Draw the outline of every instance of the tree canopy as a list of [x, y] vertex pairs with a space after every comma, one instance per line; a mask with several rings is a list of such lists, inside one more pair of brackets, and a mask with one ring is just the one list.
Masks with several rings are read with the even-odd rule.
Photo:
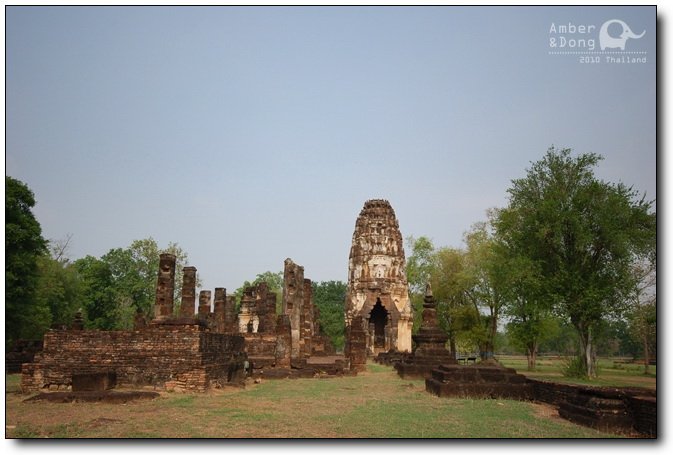
[[343, 349], [345, 342], [345, 330], [344, 307], [347, 290], [347, 284], [341, 281], [330, 280], [312, 284], [314, 305], [315, 304], [320, 312], [319, 321], [321, 330], [325, 335], [329, 336], [333, 344], [337, 350]]
[[601, 157], [595, 154], [583, 154], [573, 157], [570, 149], [558, 150], [551, 147], [541, 161], [532, 164], [525, 177], [511, 182], [509, 206], [501, 211], [497, 224], [498, 234], [512, 255], [527, 258], [534, 268], [539, 268], [542, 281], [543, 298], [553, 302], [556, 311], [568, 317], [579, 334], [582, 367], [589, 377], [595, 376], [594, 334], [605, 315], [622, 313], [634, 285], [629, 271], [632, 264], [639, 258], [650, 253], [656, 244], [656, 215], [651, 212], [652, 203], [639, 196], [638, 192], [620, 183], [614, 184], [604, 182], [596, 178], [593, 171]]
[[6, 340], [7, 345], [20, 338], [34, 338], [49, 319], [48, 313], [45, 307], [39, 306], [36, 297], [36, 289], [38, 285], [38, 261], [47, 251], [47, 243], [42, 236], [41, 226], [32, 212], [35, 202], [34, 194], [25, 183], [6, 175], [5, 182], [5, 199], [6, 203], [5, 218], [5, 316]]

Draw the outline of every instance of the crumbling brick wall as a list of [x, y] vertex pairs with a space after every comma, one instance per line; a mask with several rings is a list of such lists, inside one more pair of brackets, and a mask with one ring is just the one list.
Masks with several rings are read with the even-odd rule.
[[72, 374], [115, 371], [119, 386], [153, 385], [162, 387], [169, 383], [187, 390], [204, 391], [213, 383], [239, 382], [244, 379], [244, 363], [246, 359], [243, 337], [206, 332], [202, 325], [167, 324], [151, 326], [145, 330], [137, 331], [51, 331], [44, 336], [44, 350], [36, 356], [33, 363], [23, 364], [21, 385], [23, 392], [33, 392], [48, 388], [65, 388], [72, 384]]
[[604, 431], [628, 432], [634, 429], [649, 436], [656, 436], [656, 391], [638, 388], [621, 388], [599, 387], [555, 383], [528, 378], [527, 382], [532, 387], [532, 396], [534, 400], [544, 402], [558, 406], [560, 416], [577, 423]]

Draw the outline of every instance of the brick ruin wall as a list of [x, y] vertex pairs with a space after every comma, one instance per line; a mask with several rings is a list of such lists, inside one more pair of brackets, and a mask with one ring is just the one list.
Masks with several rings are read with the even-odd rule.
[[555, 406], [562, 418], [601, 431], [629, 434], [635, 431], [649, 437], [657, 437], [657, 414], [656, 391], [642, 388], [623, 388], [597, 387], [541, 381], [514, 374], [514, 369], [481, 367], [477, 364], [472, 366], [452, 365], [440, 365], [433, 369], [431, 378], [426, 379], [426, 391], [437, 396], [452, 398], [456, 397], [505, 398], [542, 402]]
[[558, 407], [561, 417], [580, 424], [603, 431], [628, 432], [634, 430], [645, 435], [656, 437], [657, 433], [657, 414], [656, 391], [642, 388], [619, 388], [595, 387], [565, 384], [536, 380], [528, 378], [527, 382], [530, 387], [530, 399], [551, 404]]
[[153, 325], [142, 331], [51, 331], [44, 336], [44, 350], [36, 356], [33, 363], [24, 364], [22, 370], [21, 387], [24, 392], [34, 392], [46, 389], [65, 389], [72, 385], [72, 375], [115, 371], [117, 378], [117, 383], [122, 386], [138, 386], [149, 385], [161, 387], [175, 387], [195, 391], [205, 391], [210, 385], [241, 382], [244, 378], [244, 341], [241, 336], [218, 334], [204, 331], [203, 327], [196, 325]]

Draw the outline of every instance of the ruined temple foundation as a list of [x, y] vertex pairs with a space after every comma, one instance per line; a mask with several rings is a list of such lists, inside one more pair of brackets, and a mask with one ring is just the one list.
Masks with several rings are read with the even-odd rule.
[[179, 389], [204, 392], [208, 387], [241, 383], [245, 376], [244, 364], [246, 360], [243, 337], [208, 332], [204, 326], [199, 324], [175, 324], [165, 323], [151, 325], [146, 330], [132, 331], [93, 331], [65, 330], [51, 331], [44, 335], [44, 349], [35, 356], [34, 362], [22, 365], [21, 389], [25, 392], [34, 392], [46, 390], [68, 390], [73, 384], [73, 375], [115, 374], [118, 385], [135, 387], [148, 385], [169, 389]]
[[517, 373], [514, 369], [504, 367], [495, 360], [491, 359], [486, 361], [471, 365], [446, 364], [440, 365], [432, 370], [431, 377], [426, 379], [426, 391], [441, 397], [469, 397], [492, 398], [509, 398], [523, 400], [531, 398], [531, 389], [524, 376]]
[[[392, 350], [403, 352], [411, 352], [412, 312], [405, 267], [405, 260], [402, 237], [394, 211], [388, 201], [376, 199], [366, 202], [356, 221], [349, 258], [348, 277], [348, 287], [345, 305], [345, 320], [348, 332], [360, 337], [360, 327], [349, 331], [348, 328], [356, 322], [360, 325], [360, 318], [365, 318], [365, 355], [372, 356]], [[359, 346], [360, 341], [356, 341], [353, 346]]]
[[134, 317], [134, 330], [106, 331], [84, 331], [82, 317], [77, 318], [71, 329], [53, 330], [44, 335], [44, 349], [28, 363], [23, 363], [21, 386], [24, 392], [48, 390], [69, 390], [85, 383], [98, 384], [103, 390], [113, 383], [122, 386], [149, 386], [181, 390], [204, 391], [210, 387], [242, 383], [246, 375], [270, 377], [312, 377], [343, 374], [349, 370], [344, 356], [335, 356], [331, 342], [321, 333], [317, 318], [318, 312], [312, 300], [311, 281], [303, 278], [303, 269], [288, 259], [286, 263], [286, 275], [291, 278], [284, 283], [283, 315], [276, 316], [276, 296], [264, 282], [246, 289], [241, 302], [241, 312], [236, 316], [234, 296], [226, 296], [226, 288], [215, 288], [214, 303], [211, 307], [211, 290], [201, 290], [195, 315], [196, 267], [183, 268], [183, 287], [178, 315], [174, 316], [173, 302], [176, 257], [171, 254], [161, 254], [157, 280], [154, 318], [148, 323], [140, 310]]
[[394, 363], [394, 367], [402, 378], [430, 378], [433, 369], [441, 364], [448, 365], [457, 363], [452, 353], [445, 348], [448, 337], [440, 328], [437, 321], [436, 303], [434, 299], [430, 285], [428, 283], [424, 300], [421, 329], [413, 338], [417, 347], [411, 355], [402, 356], [398, 362]]
[[276, 378], [299, 377], [311, 377], [327, 375], [341, 375], [348, 368], [343, 356], [334, 356], [334, 350], [329, 339], [321, 333], [317, 318], [318, 312], [313, 302], [311, 280], [304, 278], [304, 268], [287, 258], [284, 265], [282, 314], [276, 317], [276, 295], [270, 292], [265, 282], [245, 290], [241, 302], [238, 329], [246, 341], [246, 350], [250, 363], [249, 374], [254, 377]]

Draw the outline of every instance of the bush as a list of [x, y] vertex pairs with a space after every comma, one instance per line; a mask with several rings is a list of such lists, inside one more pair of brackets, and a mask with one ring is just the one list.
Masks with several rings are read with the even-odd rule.
[[583, 364], [581, 358], [576, 356], [572, 357], [565, 357], [562, 359], [561, 370], [562, 374], [566, 377], [577, 378], [586, 378], [586, 369]]

